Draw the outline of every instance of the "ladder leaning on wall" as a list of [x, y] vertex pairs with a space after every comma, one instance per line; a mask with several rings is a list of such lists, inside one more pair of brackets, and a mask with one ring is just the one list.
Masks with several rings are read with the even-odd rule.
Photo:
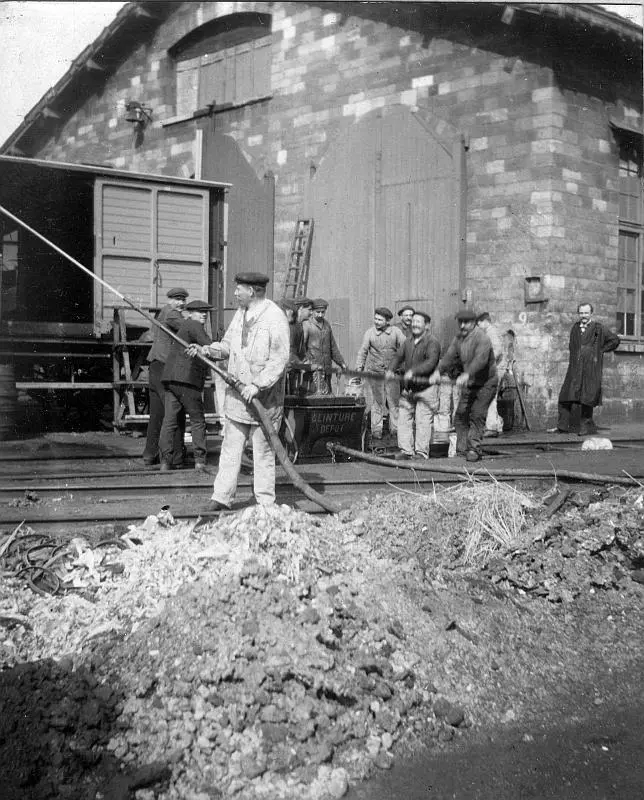
[[311, 248], [314, 223], [313, 219], [297, 219], [295, 233], [292, 241], [288, 259], [283, 295], [284, 298], [292, 299], [305, 296], [307, 290]]

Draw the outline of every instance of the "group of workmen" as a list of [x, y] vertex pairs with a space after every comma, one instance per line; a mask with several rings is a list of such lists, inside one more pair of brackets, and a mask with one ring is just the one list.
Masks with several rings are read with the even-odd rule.
[[[441, 359], [441, 344], [430, 330], [431, 316], [406, 304], [398, 310], [399, 322], [392, 325], [393, 312], [384, 305], [375, 309], [372, 326], [365, 333], [356, 358], [355, 374], [364, 376], [364, 394], [370, 417], [371, 443], [383, 439], [384, 419], [388, 419], [389, 435], [395, 439], [398, 447], [397, 460], [429, 459], [433, 430], [456, 432], [456, 453], [471, 461], [480, 461], [482, 440], [485, 434], [496, 435], [503, 429], [495, 406], [499, 380], [497, 367], [504, 355], [498, 335], [496, 349], [485, 330], [490, 328], [490, 314], [476, 315], [472, 310], [461, 310], [457, 315], [460, 330]], [[317, 394], [331, 393], [332, 361], [337, 364], [341, 372], [347, 370], [346, 362], [338, 348], [330, 325], [324, 318], [328, 304], [325, 300], [301, 298], [295, 301], [281, 301], [291, 328], [290, 386], [293, 390], [305, 375], [304, 387]], [[322, 374], [321, 380], [310, 379], [309, 374]]]
[[[257, 398], [277, 431], [283, 416], [285, 392], [323, 396], [332, 392], [333, 362], [341, 373], [349, 371], [325, 315], [329, 304], [324, 300], [303, 298], [278, 304], [266, 297], [268, 276], [251, 272], [235, 275], [235, 298], [239, 307], [221, 341], [213, 342], [204, 325], [212, 306], [201, 299], [187, 302], [188, 292], [179, 286], [168, 291], [168, 304], [160, 311], [149, 356], [150, 417], [143, 459], [147, 466], [160, 462], [161, 471], [172, 471], [183, 464], [186, 413], [189, 417], [196, 471], [207, 471], [206, 427], [202, 393], [210, 367], [203, 359], [225, 362], [227, 374], [237, 382], [237, 389], [227, 385], [223, 402], [223, 440], [211, 501], [200, 512], [208, 514], [231, 508], [246, 446], [252, 442], [254, 496], [261, 506], [275, 503], [275, 456], [253, 406]], [[398, 460], [427, 459], [431, 453], [432, 430], [455, 431], [456, 454], [471, 462], [481, 460], [483, 437], [500, 433], [504, 426], [495, 407], [500, 377], [513, 376], [513, 330], [506, 331], [502, 339], [491, 324], [490, 315], [462, 308], [456, 315], [459, 331], [442, 355], [439, 340], [430, 332], [431, 316], [406, 304], [396, 312], [401, 321], [392, 325], [393, 313], [383, 305], [374, 310], [373, 325], [365, 333], [356, 358], [355, 375], [362, 376], [373, 441], [383, 437], [383, 419], [388, 416], [390, 434], [396, 438]], [[619, 346], [619, 338], [591, 319], [592, 305], [579, 304], [579, 321], [571, 330], [569, 370], [559, 399], [559, 431], [569, 431], [576, 417], [583, 433], [592, 432], [592, 408], [601, 401], [601, 355]]]

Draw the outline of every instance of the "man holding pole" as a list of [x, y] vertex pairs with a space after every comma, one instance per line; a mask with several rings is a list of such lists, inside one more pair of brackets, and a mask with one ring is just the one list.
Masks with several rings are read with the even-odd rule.
[[400, 393], [398, 381], [385, 381], [385, 372], [392, 359], [405, 343], [405, 336], [400, 328], [390, 325], [393, 314], [389, 308], [383, 306], [374, 309], [373, 326], [366, 331], [356, 359], [356, 370], [377, 373], [381, 379], [366, 377], [365, 396], [367, 408], [370, 412], [371, 434], [372, 439], [383, 439], [383, 418], [388, 408], [389, 415], [389, 430], [392, 435], [397, 434]]
[[430, 379], [430, 384], [441, 384], [441, 374], [449, 373], [453, 370], [458, 373], [456, 385], [461, 391], [454, 422], [457, 436], [457, 454], [462, 455], [469, 461], [475, 462], [481, 459], [481, 448], [489, 406], [496, 394], [498, 380], [495, 357], [490, 340], [486, 334], [477, 324], [477, 315], [469, 309], [464, 309], [457, 313], [456, 318], [459, 323], [460, 333], [454, 338]]
[[431, 321], [430, 315], [423, 312], [415, 311], [412, 317], [411, 326], [412, 335], [397, 352], [390, 362], [386, 377], [390, 380], [402, 374], [402, 391], [400, 397], [398, 420], [398, 445], [400, 452], [396, 455], [396, 459], [429, 458], [430, 446], [434, 417], [438, 410], [438, 389], [429, 385], [429, 376], [435, 371], [440, 355], [440, 342], [426, 329]]
[[290, 339], [287, 319], [278, 305], [265, 296], [269, 277], [260, 273], [247, 272], [235, 275], [235, 296], [239, 307], [221, 342], [204, 346], [189, 348], [188, 353], [194, 355], [198, 353], [219, 360], [228, 359], [228, 374], [244, 384], [241, 393], [227, 387], [224, 409], [224, 435], [217, 474], [210, 503], [202, 511], [212, 514], [230, 508], [236, 492], [243, 451], [248, 437], [253, 448], [254, 494], [259, 505], [272, 505], [275, 501], [275, 455], [256, 417], [248, 406], [255, 397], [265, 408], [276, 430], [280, 428], [284, 401], [284, 378], [290, 352]]
[[[180, 418], [188, 414], [190, 418], [190, 426], [196, 470], [205, 472], [207, 455], [205, 414], [202, 395], [208, 368], [202, 361], [190, 358], [185, 352], [184, 345], [172, 340], [169, 354], [162, 375], [165, 392], [164, 399], [165, 403], [164, 416], [160, 437], [161, 471], [168, 471], [173, 468], [172, 457], [173, 445]], [[213, 307], [204, 301], [197, 300], [189, 302], [185, 307], [187, 317], [177, 332], [179, 339], [188, 344], [204, 345], [209, 344], [211, 340], [204, 327], [208, 312]]]
[[[159, 438], [164, 416], [165, 390], [161, 379], [164, 367], [168, 357], [172, 341], [169, 335], [160, 327], [153, 325], [153, 343], [148, 356], [149, 368], [149, 418], [143, 460], [147, 467], [159, 462]], [[157, 321], [176, 333], [183, 322], [182, 310], [185, 306], [188, 291], [180, 286], [170, 289], [167, 293], [168, 302], [160, 311], [157, 317]], [[185, 413], [179, 420], [176, 430], [172, 460], [173, 466], [179, 466], [183, 460], [183, 441], [185, 429]]]

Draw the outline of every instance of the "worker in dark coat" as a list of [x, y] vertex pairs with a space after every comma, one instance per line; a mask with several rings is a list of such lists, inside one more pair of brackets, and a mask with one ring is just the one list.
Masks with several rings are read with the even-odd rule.
[[408, 340], [402, 337], [402, 345], [390, 361], [386, 377], [391, 380], [397, 373], [402, 379], [402, 384], [399, 403], [397, 437], [399, 452], [396, 459], [429, 458], [431, 437], [435, 417], [438, 411], [438, 387], [428, 385], [429, 376], [436, 370], [440, 355], [440, 341], [429, 332], [428, 327], [431, 321], [430, 315], [419, 311], [413, 313], [411, 329], [413, 334]]
[[313, 301], [305, 297], [301, 297], [293, 300], [284, 299], [279, 302], [279, 306], [283, 309], [289, 323], [290, 352], [286, 378], [286, 394], [291, 395], [302, 394], [306, 386], [305, 372], [310, 373], [310, 364], [306, 358], [303, 322], [309, 319], [312, 313]]
[[[187, 413], [190, 418], [190, 426], [196, 470], [206, 471], [206, 426], [202, 393], [209, 368], [201, 360], [188, 356], [184, 345], [173, 340], [163, 373], [162, 378], [165, 389], [165, 413], [160, 437], [161, 471], [168, 471], [173, 468], [171, 459], [173, 442], [180, 415]], [[210, 345], [212, 340], [205, 331], [207, 312], [213, 307], [204, 301], [196, 300], [185, 305], [186, 318], [177, 332], [178, 337], [188, 345]]]
[[476, 323], [477, 316], [472, 310], [462, 310], [455, 316], [459, 323], [460, 333], [454, 338], [430, 379], [430, 383], [441, 384], [441, 374], [458, 370], [455, 386], [460, 387], [461, 392], [454, 420], [457, 436], [456, 449], [458, 455], [464, 455], [468, 461], [478, 461], [482, 457], [481, 448], [489, 405], [496, 396], [498, 381], [495, 356], [490, 339]]
[[303, 322], [304, 340], [307, 361], [311, 363], [315, 378], [310, 388], [309, 394], [326, 395], [332, 394], [331, 381], [332, 371], [332, 363], [335, 362], [342, 370], [346, 370], [346, 363], [337, 345], [331, 326], [325, 317], [328, 306], [328, 302], [320, 297], [313, 301], [313, 319], [308, 319]]
[[593, 408], [601, 403], [601, 390], [603, 354], [615, 350], [620, 344], [619, 336], [600, 323], [592, 320], [593, 306], [588, 303], [581, 303], [578, 307], [579, 320], [571, 327], [569, 343], [569, 366], [559, 395], [557, 432], [567, 432], [577, 430], [580, 435], [592, 434], [598, 431], [593, 419]]
[[[159, 461], [159, 438], [164, 416], [164, 396], [165, 392], [161, 378], [173, 339], [164, 330], [155, 326], [153, 330], [153, 343], [148, 355], [149, 369], [149, 420], [147, 429], [146, 444], [143, 454], [144, 465], [151, 466]], [[168, 303], [161, 309], [157, 316], [157, 321], [176, 333], [184, 320], [181, 312], [185, 305], [188, 292], [184, 287], [174, 287], [167, 292]], [[185, 415], [178, 420], [172, 458], [172, 463], [178, 467], [183, 462], [183, 443], [185, 428]]]

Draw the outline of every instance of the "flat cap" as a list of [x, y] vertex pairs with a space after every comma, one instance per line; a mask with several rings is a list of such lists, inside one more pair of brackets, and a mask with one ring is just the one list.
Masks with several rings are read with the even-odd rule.
[[267, 275], [255, 272], [245, 272], [236, 274], [234, 279], [237, 284], [241, 284], [255, 286], [265, 286], [269, 283], [270, 279]]
[[426, 324], [431, 322], [431, 317], [429, 313], [417, 310], [415, 310], [414, 313], [415, 316], [420, 316], [424, 318]]
[[312, 307], [314, 310], [319, 309], [324, 309], [328, 308], [328, 303], [325, 299], [321, 298], [317, 298], [313, 300]]
[[300, 307], [313, 307], [313, 300], [307, 297], [300, 297], [293, 300], [295, 304]]
[[381, 316], [388, 320], [390, 320], [393, 316], [393, 312], [389, 308], [385, 307], [376, 307], [373, 314]]
[[475, 321], [477, 318], [477, 314], [473, 311], [469, 309], [462, 309], [455, 315], [455, 319], [459, 321]]
[[185, 288], [181, 287], [175, 287], [170, 289], [169, 289], [166, 296], [169, 298], [185, 298], [190, 294]]
[[415, 312], [415, 309], [410, 305], [406, 305], [399, 309], [396, 315], [401, 316], [406, 311], [411, 310], [409, 311]]
[[186, 304], [185, 311], [205, 311], [212, 310], [213, 306], [202, 300], [194, 300]]

